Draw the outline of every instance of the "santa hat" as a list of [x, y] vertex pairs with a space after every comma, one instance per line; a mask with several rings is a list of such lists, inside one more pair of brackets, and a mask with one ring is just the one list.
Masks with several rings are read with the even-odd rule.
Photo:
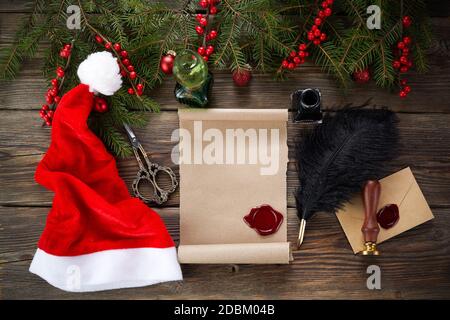
[[89, 129], [86, 122], [93, 105], [95, 91], [109, 96], [121, 87], [121, 80], [116, 59], [109, 52], [98, 52], [90, 55], [79, 67], [78, 74], [82, 83], [64, 95], [54, 115], [50, 146], [42, 161], [38, 165], [35, 176], [37, 182], [55, 193], [52, 207], [48, 215], [46, 225], [38, 244], [38, 248], [31, 264], [30, 271], [38, 275], [54, 286], [63, 290], [80, 292], [143, 286], [168, 281], [182, 280], [182, 276], [173, 242], [158, 214], [138, 199], [130, 196], [127, 186], [119, 176], [114, 158], [108, 153], [103, 144]]

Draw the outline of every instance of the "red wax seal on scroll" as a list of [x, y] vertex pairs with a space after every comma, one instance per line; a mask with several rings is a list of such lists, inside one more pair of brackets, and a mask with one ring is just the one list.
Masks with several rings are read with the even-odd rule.
[[265, 204], [258, 207], [252, 208], [249, 214], [244, 217], [244, 221], [260, 235], [265, 236], [275, 233], [281, 225], [283, 221], [283, 215], [279, 212], [272, 208], [270, 205]]

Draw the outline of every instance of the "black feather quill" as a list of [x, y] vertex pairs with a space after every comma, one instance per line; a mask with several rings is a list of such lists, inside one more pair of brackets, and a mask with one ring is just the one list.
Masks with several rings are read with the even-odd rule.
[[390, 160], [396, 155], [399, 142], [399, 137], [397, 125], [398, 119], [394, 113], [386, 109], [357, 109], [353, 108], [337, 112], [334, 116], [329, 115], [324, 118], [323, 123], [319, 125], [302, 139], [297, 146], [297, 159], [300, 184], [296, 197], [298, 216], [301, 222], [298, 245], [302, 243], [306, 221], [317, 212], [335, 212], [351, 199], [353, 194], [360, 191], [365, 181], [373, 179], [380, 179], [385, 172], [384, 167], [386, 161]]

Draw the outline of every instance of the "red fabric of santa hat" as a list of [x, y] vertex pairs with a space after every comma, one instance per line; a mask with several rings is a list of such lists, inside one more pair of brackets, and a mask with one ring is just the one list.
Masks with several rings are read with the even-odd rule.
[[54, 286], [63, 290], [81, 292], [143, 286], [169, 281], [183, 280], [173, 241], [158, 214], [138, 199], [130, 196], [127, 186], [119, 176], [115, 160], [95, 134], [90, 131], [86, 122], [93, 105], [95, 92], [111, 95], [121, 87], [121, 80], [116, 59], [108, 51], [91, 54], [79, 67], [78, 74], [82, 83], [64, 95], [55, 113], [53, 121], [50, 147], [37, 168], [35, 178], [37, 182], [55, 193], [52, 207], [48, 215], [46, 225], [38, 244], [38, 248], [31, 264], [30, 271], [38, 275]]

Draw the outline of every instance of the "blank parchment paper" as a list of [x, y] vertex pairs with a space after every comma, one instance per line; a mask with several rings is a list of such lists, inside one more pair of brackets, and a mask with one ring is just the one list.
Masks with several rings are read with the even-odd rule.
[[[180, 244], [178, 254], [180, 263], [289, 263], [290, 259], [289, 243], [287, 241], [287, 201], [286, 172], [288, 157], [286, 125], [288, 114], [287, 110], [269, 109], [258, 110], [240, 109], [179, 109], [180, 131]], [[253, 208], [267, 203], [283, 215], [283, 222], [277, 232], [268, 236], [262, 236], [247, 225], [243, 219]], [[217, 157], [213, 162], [203, 157], [197, 150], [211, 151], [211, 143], [220, 140], [216, 136], [222, 136], [223, 148], [216, 148], [212, 154]], [[234, 144], [230, 143], [231, 133], [246, 133], [244, 143], [239, 143], [235, 135]], [[190, 155], [183, 146], [191, 145]], [[265, 146], [266, 158], [259, 153]], [[272, 161], [266, 161], [270, 157]]]

